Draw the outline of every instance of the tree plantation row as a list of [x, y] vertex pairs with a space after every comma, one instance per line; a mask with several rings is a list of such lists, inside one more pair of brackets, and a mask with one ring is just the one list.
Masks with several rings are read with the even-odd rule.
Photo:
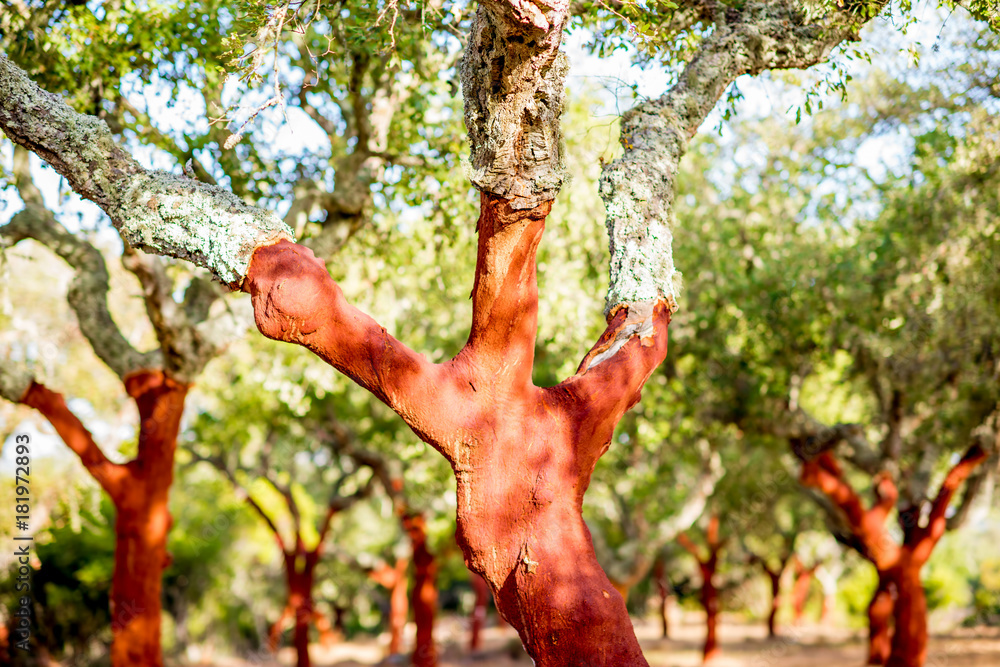
[[[379, 653], [417, 665], [466, 664], [456, 642], [481, 652], [487, 625], [509, 625], [510, 652], [543, 666], [663, 664], [664, 656], [635, 630], [653, 616], [664, 639], [677, 632], [674, 605], [698, 614], [702, 661], [725, 661], [726, 618], [754, 618], [777, 647], [790, 622], [823, 618], [824, 629], [864, 625], [867, 664], [909, 667], [938, 664], [930, 630], [964, 624], [985, 638], [1000, 614], [1000, 561], [988, 548], [1000, 534], [994, 495], [1000, 437], [1000, 17], [992, 1], [782, 0], [570, 3], [562, 0], [398, 3], [213, 0], [8, 1], [0, 4], [0, 251], [0, 417], [3, 445], [4, 544], [31, 541], [29, 561], [0, 560], [0, 662], [21, 665], [128, 665], [271, 663], [287, 643], [300, 667], [338, 646], [383, 631]], [[30, 442], [30, 482], [14, 480], [20, 442]], [[441, 638], [455, 614], [464, 618], [460, 641]], [[17, 588], [22, 565], [30, 569], [31, 589]]]

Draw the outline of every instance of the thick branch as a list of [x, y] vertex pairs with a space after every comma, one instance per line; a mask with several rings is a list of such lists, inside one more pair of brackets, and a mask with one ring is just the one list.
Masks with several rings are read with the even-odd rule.
[[126, 466], [111, 462], [94, 441], [90, 432], [68, 407], [62, 395], [52, 391], [34, 381], [21, 400], [23, 404], [38, 410], [50, 423], [67, 446], [77, 454], [86, 469], [116, 503], [120, 496], [129, 476]]
[[816, 488], [823, 492], [843, 514], [852, 533], [856, 539], [851, 544], [864, 556], [881, 568], [895, 560], [898, 548], [885, 531], [885, 520], [897, 496], [895, 486], [887, 475], [879, 475], [874, 482], [876, 502], [871, 510], [866, 510], [860, 498], [845, 478], [833, 455], [827, 450], [813, 460], [803, 462], [800, 480], [804, 486]]
[[443, 407], [463, 403], [468, 381], [459, 378], [456, 364], [435, 365], [396, 340], [368, 316], [347, 303], [341, 291], [320, 261], [307, 248], [285, 241], [256, 250], [244, 289], [251, 294], [259, 331], [271, 338], [303, 345], [372, 393], [403, 417], [416, 433], [449, 456], [450, 437], [464, 418]]
[[682, 532], [677, 537], [677, 542], [697, 560], [699, 564], [703, 563], [707, 559], [703, 559], [701, 551], [697, 545], [690, 539], [686, 533]]
[[473, 306], [472, 324], [468, 343], [462, 354], [479, 368], [481, 377], [490, 378], [489, 383], [519, 390], [531, 384], [538, 310], [536, 255], [551, 202], [544, 202], [535, 208], [524, 210], [514, 209], [507, 200], [483, 192], [481, 196], [481, 211], [478, 223], [478, 257], [472, 294]]
[[582, 362], [578, 373], [555, 387], [543, 389], [550, 399], [562, 405], [572, 420], [577, 422], [576, 431], [593, 435], [589, 438], [581, 438], [582, 445], [593, 449], [582, 453], [595, 462], [609, 443], [615, 427], [623, 414], [639, 400], [642, 387], [653, 371], [666, 356], [668, 338], [667, 334], [671, 313], [663, 302], [654, 305], [645, 303], [620, 308], [610, 317], [607, 329]]
[[94, 117], [76, 113], [59, 97], [43, 91], [4, 55], [0, 55], [0, 128], [12, 141], [36, 153], [67, 179], [75, 191], [98, 204], [109, 216], [115, 226], [130, 245], [157, 253], [188, 260], [211, 271], [221, 281], [235, 288], [242, 283], [252, 252], [259, 244], [279, 238], [292, 238], [290, 230], [271, 213], [249, 206], [229, 191], [169, 173], [144, 169], [114, 141], [106, 124]]
[[[862, 20], [839, 10], [813, 22], [795, 2], [746, 2], [739, 10], [717, 7], [714, 31], [706, 37], [680, 76], [677, 84], [663, 96], [636, 106], [622, 117], [621, 142], [626, 151], [622, 157], [603, 168], [600, 189], [606, 207], [611, 255], [611, 279], [606, 309], [612, 310], [621, 304], [664, 299], [675, 308], [677, 290], [672, 252], [673, 203], [678, 166], [690, 140], [728, 86], [741, 75], [776, 68], [805, 68], [825, 60], [833, 48], [843, 40], [854, 39]], [[879, 11], [888, 0], [873, 3], [872, 12]]]
[[977, 467], [988, 458], [989, 453], [978, 440], [970, 446], [961, 458], [948, 472], [932, 504], [926, 527], [917, 530], [915, 536], [915, 557], [921, 562], [925, 562], [936, 544], [947, 530], [947, 510], [954, 496], [962, 485]]

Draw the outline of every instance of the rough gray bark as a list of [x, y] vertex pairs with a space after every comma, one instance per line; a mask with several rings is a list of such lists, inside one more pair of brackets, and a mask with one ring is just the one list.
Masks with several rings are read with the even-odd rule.
[[611, 255], [610, 285], [606, 306], [607, 313], [632, 302], [664, 300], [676, 307], [676, 297], [680, 286], [675, 273], [672, 252], [673, 203], [677, 170], [688, 143], [728, 86], [743, 74], [755, 74], [768, 69], [805, 68], [825, 60], [836, 45], [845, 40], [855, 40], [860, 27], [887, 4], [887, 0], [870, 3], [869, 12], [859, 16], [840, 9], [812, 18], [795, 2], [745, 2], [739, 10], [721, 3], [698, 2], [699, 7], [712, 7], [713, 32], [704, 39], [677, 82], [665, 95], [634, 107], [622, 117], [621, 142], [626, 151], [622, 157], [604, 167], [599, 190], [606, 206]]
[[35, 152], [66, 178], [75, 191], [98, 204], [108, 215], [125, 240], [132, 246], [187, 260], [206, 268], [221, 281], [234, 289], [241, 284], [253, 251], [258, 245], [283, 238], [293, 239], [291, 231], [272, 213], [246, 204], [227, 190], [166, 172], [146, 170], [115, 142], [106, 124], [97, 118], [75, 112], [59, 97], [42, 90], [4, 54], [0, 54], [0, 127], [13, 142]]
[[0, 397], [15, 403], [20, 403], [27, 393], [34, 379], [34, 375], [31, 369], [25, 363], [8, 359], [0, 359]]
[[514, 209], [527, 209], [556, 197], [565, 177], [564, 151], [560, 125], [568, 61], [559, 50], [569, 2], [558, 0], [538, 6], [529, 0], [510, 2], [487, 0], [480, 3], [474, 18], [469, 40], [461, 66], [461, 77], [465, 107], [465, 119], [470, 141], [471, 180], [476, 187], [508, 199]]

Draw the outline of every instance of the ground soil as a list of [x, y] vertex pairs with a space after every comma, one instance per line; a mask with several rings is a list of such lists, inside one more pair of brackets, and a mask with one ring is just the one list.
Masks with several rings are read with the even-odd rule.
[[[818, 625], [788, 626], [779, 629], [780, 638], [768, 641], [764, 623], [745, 623], [725, 615], [719, 629], [723, 657], [712, 663], [713, 667], [861, 667], [865, 662], [865, 634], [863, 630], [850, 630]], [[529, 667], [532, 662], [523, 651], [515, 633], [509, 626], [497, 628], [491, 615], [491, 625], [484, 632], [483, 649], [475, 654], [467, 652], [468, 626], [466, 619], [440, 618], [436, 628], [436, 639], [441, 649], [440, 667]], [[674, 639], [659, 640], [659, 624], [653, 619], [635, 621], [636, 632], [651, 667], [693, 667], [701, 664], [701, 644], [704, 630], [703, 619], [692, 611], [673, 623]], [[926, 667], [1000, 667], [1000, 628], [963, 629], [932, 636]], [[384, 654], [388, 636], [355, 638], [324, 649], [316, 644], [311, 651], [315, 667], [366, 667], [376, 665], [409, 665], [409, 659], [386, 660]], [[274, 658], [244, 660], [206, 656], [183, 664], [205, 667], [282, 667], [295, 664], [292, 648], [285, 648]], [[408, 626], [404, 646], [413, 646], [413, 623]]]

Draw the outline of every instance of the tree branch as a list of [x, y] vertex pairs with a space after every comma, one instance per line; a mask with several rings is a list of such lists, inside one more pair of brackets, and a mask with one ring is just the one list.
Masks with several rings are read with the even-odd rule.
[[[796, 2], [744, 2], [739, 10], [731, 8], [715, 12], [716, 26], [699, 46], [693, 59], [686, 65], [676, 85], [659, 98], [637, 105], [622, 117], [621, 142], [626, 150], [621, 158], [603, 167], [599, 190], [606, 205], [611, 255], [611, 277], [606, 309], [610, 311], [622, 304], [663, 299], [676, 309], [675, 272], [671, 246], [674, 211], [675, 181], [680, 161], [691, 138], [729, 85], [743, 74], [755, 74], [767, 69], [804, 68], [825, 60], [834, 47], [846, 39], [855, 39], [858, 28], [872, 16], [855, 17], [847, 12], [832, 12], [813, 21]], [[872, 15], [882, 9], [888, 0], [872, 3]]]
[[947, 530], [947, 510], [954, 496], [961, 486], [977, 467], [988, 458], [989, 452], [977, 438], [960, 459], [948, 472], [932, 504], [926, 527], [916, 530], [913, 541], [915, 545], [914, 555], [921, 563], [928, 559], [933, 548]]
[[286, 241], [257, 249], [244, 288], [251, 295], [258, 328], [266, 337], [303, 345], [372, 393], [400, 415], [421, 438], [440, 449], [447, 458], [452, 456], [449, 436], [462, 422], [463, 417], [442, 406], [462, 404], [468, 392], [468, 382], [463, 375], [472, 376], [471, 370], [454, 361], [444, 365], [434, 365], [392, 337], [370, 317], [346, 303], [341, 290], [309, 249]]
[[127, 467], [110, 461], [94, 441], [91, 433], [68, 407], [63, 396], [50, 390], [37, 382], [33, 382], [20, 402], [35, 409], [48, 420], [63, 441], [80, 459], [86, 469], [109, 495], [117, 503], [130, 476]]
[[227, 190], [164, 172], [145, 170], [115, 142], [106, 124], [94, 117], [76, 113], [57, 96], [42, 91], [27, 75], [4, 55], [0, 56], [0, 128], [15, 143], [35, 152], [66, 178], [72, 188], [84, 197], [97, 203], [108, 215], [125, 240], [132, 246], [187, 260], [210, 270], [218, 279], [234, 288], [241, 284], [254, 248], [263, 243], [292, 238], [290, 231], [274, 214], [249, 206]]
[[194, 461], [207, 463], [220, 472], [233, 486], [238, 496], [245, 500], [250, 506], [265, 522], [271, 531], [281, 551], [286, 554], [288, 551], [279, 529], [271, 518], [245, 487], [238, 481], [233, 470], [218, 456], [204, 456], [187, 447], [185, 448]]
[[804, 486], [816, 488], [826, 495], [844, 516], [855, 539], [849, 544], [858, 550], [860, 554], [880, 567], [894, 560], [898, 552], [898, 547], [885, 530], [885, 520], [897, 497], [895, 486], [887, 474], [878, 475], [874, 481], [876, 502], [871, 510], [866, 510], [860, 498], [844, 477], [843, 473], [830, 451], [824, 451], [815, 459], [803, 462], [800, 480]]

